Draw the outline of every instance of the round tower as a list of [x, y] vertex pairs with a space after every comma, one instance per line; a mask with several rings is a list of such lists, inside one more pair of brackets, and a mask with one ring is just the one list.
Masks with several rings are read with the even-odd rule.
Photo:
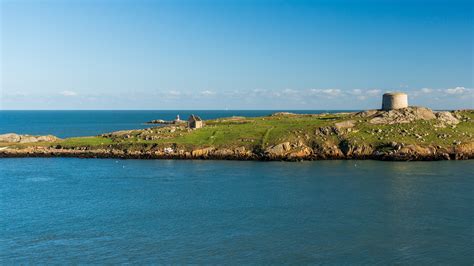
[[399, 92], [396, 92], [392, 93], [387, 93], [383, 94], [382, 110], [390, 110], [404, 108], [408, 107], [408, 97], [406, 93]]

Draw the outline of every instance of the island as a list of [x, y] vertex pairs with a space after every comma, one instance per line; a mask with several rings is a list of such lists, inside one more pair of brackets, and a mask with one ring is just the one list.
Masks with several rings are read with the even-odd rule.
[[165, 124], [144, 129], [118, 131], [95, 136], [60, 139], [53, 136], [34, 136], [11, 134], [0, 135], [0, 157], [69, 157], [92, 158], [177, 159], [271, 160], [281, 160], [290, 161], [336, 159], [365, 159], [388, 160], [457, 160], [474, 158], [474, 110], [436, 111], [423, 107], [408, 107], [392, 108], [385, 103], [385, 109], [356, 112], [312, 114], [298, 114], [282, 112], [262, 117], [231, 117], [202, 121], [201, 126], [191, 128], [186, 122]]

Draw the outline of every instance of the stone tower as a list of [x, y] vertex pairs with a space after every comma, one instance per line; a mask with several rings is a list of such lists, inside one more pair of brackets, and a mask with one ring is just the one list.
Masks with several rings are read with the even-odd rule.
[[408, 107], [408, 97], [406, 93], [399, 92], [396, 92], [392, 93], [387, 93], [383, 94], [382, 110], [390, 110], [404, 108]]

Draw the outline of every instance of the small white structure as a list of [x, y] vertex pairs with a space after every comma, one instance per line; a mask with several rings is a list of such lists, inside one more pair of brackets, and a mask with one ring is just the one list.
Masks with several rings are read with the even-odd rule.
[[179, 115], [177, 115], [175, 120], [172, 121], [172, 124], [183, 124], [187, 122], [182, 120], [181, 120]]
[[406, 93], [398, 92], [394, 92], [392, 93], [387, 93], [383, 94], [382, 109], [383, 110], [390, 110], [404, 108], [408, 107], [408, 97]]

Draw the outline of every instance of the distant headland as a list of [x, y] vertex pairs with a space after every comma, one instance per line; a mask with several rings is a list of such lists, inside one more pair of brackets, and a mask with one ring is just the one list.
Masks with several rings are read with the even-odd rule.
[[62, 157], [107, 158], [168, 159], [217, 159], [240, 160], [286, 160], [290, 161], [305, 160], [340, 159], [415, 160], [453, 160], [474, 158], [474, 110], [434, 111], [425, 107], [408, 106], [408, 96], [404, 93], [385, 93], [382, 98], [382, 108], [378, 110], [329, 114], [297, 114], [280, 112], [269, 116], [249, 118], [245, 117], [230, 117], [204, 121], [197, 115], [192, 115], [185, 121], [178, 116], [174, 121], [154, 120], [149, 123], [162, 125], [145, 129], [118, 131], [97, 136], [60, 139], [54, 136], [38, 136], [20, 135], [12, 133], [0, 135], [0, 157]]

